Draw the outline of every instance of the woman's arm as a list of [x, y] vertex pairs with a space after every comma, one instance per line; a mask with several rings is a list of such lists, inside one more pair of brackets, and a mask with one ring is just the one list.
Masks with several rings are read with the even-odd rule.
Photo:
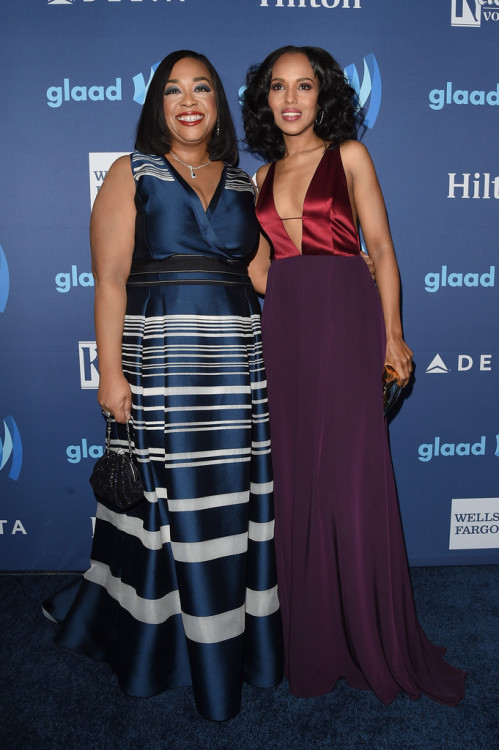
[[111, 167], [95, 200], [90, 222], [90, 240], [92, 255], [92, 269], [95, 281], [95, 295], [94, 314], [100, 378], [97, 399], [103, 410], [111, 412], [117, 422], [124, 423], [130, 418], [131, 406], [131, 391], [122, 369], [122, 338], [126, 305], [126, 283], [130, 269], [134, 246], [135, 220], [136, 212], [134, 202], [135, 187], [130, 165], [130, 158], [126, 156], [118, 159]]
[[[270, 244], [261, 233], [258, 250], [248, 267], [248, 272], [253, 285], [258, 294], [265, 295], [267, 283], [268, 271], [270, 267], [270, 257], [271, 251]], [[256, 176], [257, 188], [258, 192], [257, 197], [257, 203], [260, 190], [271, 164], [266, 164], [258, 169]]]
[[349, 141], [341, 146], [341, 154], [348, 182], [352, 204], [360, 225], [369, 255], [373, 258], [376, 270], [376, 280], [381, 300], [386, 328], [387, 344], [385, 362], [390, 364], [397, 370], [400, 385], [407, 385], [412, 369], [412, 352], [404, 341], [400, 313], [400, 285], [399, 272], [389, 226], [383, 197], [373, 164], [367, 149], [361, 144], [355, 141]]
[[266, 292], [268, 273], [270, 266], [270, 245], [263, 235], [260, 235], [260, 238], [258, 250], [248, 267], [248, 272], [254, 288], [257, 293], [264, 296]]

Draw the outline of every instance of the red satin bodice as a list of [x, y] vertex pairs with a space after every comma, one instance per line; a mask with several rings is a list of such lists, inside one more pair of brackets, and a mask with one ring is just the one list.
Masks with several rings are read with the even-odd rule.
[[[360, 254], [359, 235], [353, 218], [346, 179], [339, 148], [329, 148], [325, 152], [315, 171], [305, 196], [302, 219], [302, 255], [332, 255], [351, 256]], [[275, 162], [270, 167], [261, 189], [256, 209], [257, 218], [265, 234], [271, 242], [273, 249], [273, 258], [277, 260], [300, 255], [299, 251], [291, 240], [275, 207], [273, 189]]]

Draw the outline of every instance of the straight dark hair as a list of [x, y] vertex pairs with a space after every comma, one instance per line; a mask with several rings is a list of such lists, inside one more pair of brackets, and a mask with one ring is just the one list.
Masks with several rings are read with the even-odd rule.
[[285, 149], [282, 133], [275, 124], [273, 114], [268, 103], [268, 98], [273, 68], [277, 60], [284, 54], [304, 54], [308, 59], [315, 75], [319, 82], [318, 106], [322, 113], [319, 123], [314, 123], [314, 132], [320, 138], [336, 146], [349, 139], [356, 140], [365, 115], [359, 105], [355, 90], [349, 85], [342, 70], [334, 58], [322, 48], [309, 46], [300, 47], [289, 45], [280, 48], [269, 54], [261, 64], [250, 68], [247, 75], [247, 87], [243, 96], [242, 115], [248, 149], [269, 161], [276, 161], [284, 157]]
[[213, 161], [219, 160], [235, 166], [239, 163], [239, 156], [236, 135], [225, 93], [219, 76], [213, 66], [204, 55], [190, 50], [180, 50], [173, 52], [163, 59], [156, 70], [149, 86], [137, 127], [135, 148], [143, 153], [159, 155], [163, 155], [169, 152], [171, 148], [171, 135], [164, 118], [163, 102], [166, 83], [175, 64], [185, 58], [192, 58], [201, 62], [208, 70], [212, 79], [216, 98], [217, 116], [217, 126], [213, 131], [208, 147], [209, 158]]

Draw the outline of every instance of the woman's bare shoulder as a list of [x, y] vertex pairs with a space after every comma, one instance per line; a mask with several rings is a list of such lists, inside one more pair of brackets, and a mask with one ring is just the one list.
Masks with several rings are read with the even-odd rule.
[[340, 145], [340, 151], [341, 157], [345, 171], [353, 175], [373, 171], [374, 167], [371, 157], [367, 148], [359, 141], [349, 140]]

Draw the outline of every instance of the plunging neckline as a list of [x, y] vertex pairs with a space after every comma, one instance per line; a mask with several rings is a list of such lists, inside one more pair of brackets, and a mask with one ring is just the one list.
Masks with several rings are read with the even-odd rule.
[[220, 177], [214, 192], [206, 209], [205, 210], [203, 202], [195, 189], [188, 183], [171, 163], [163, 156], [165, 164], [172, 174], [176, 182], [184, 188], [191, 198], [197, 199], [202, 211], [206, 218], [210, 219], [216, 209], [223, 188], [225, 183], [226, 169], [227, 165], [225, 163], [221, 172]]
[[274, 195], [274, 182], [276, 161], [271, 164], [271, 186], [272, 203], [274, 211], [279, 220], [283, 230], [288, 240], [301, 257], [303, 254], [303, 222], [305, 214], [305, 208], [310, 190], [327, 153], [332, 150], [330, 145], [324, 151], [312, 175], [304, 197], [301, 217], [289, 217], [295, 219], [301, 219], [302, 232], [301, 243], [301, 247], [298, 248], [290, 236], [285, 226], [284, 221], [289, 220], [281, 217], [277, 210]]

